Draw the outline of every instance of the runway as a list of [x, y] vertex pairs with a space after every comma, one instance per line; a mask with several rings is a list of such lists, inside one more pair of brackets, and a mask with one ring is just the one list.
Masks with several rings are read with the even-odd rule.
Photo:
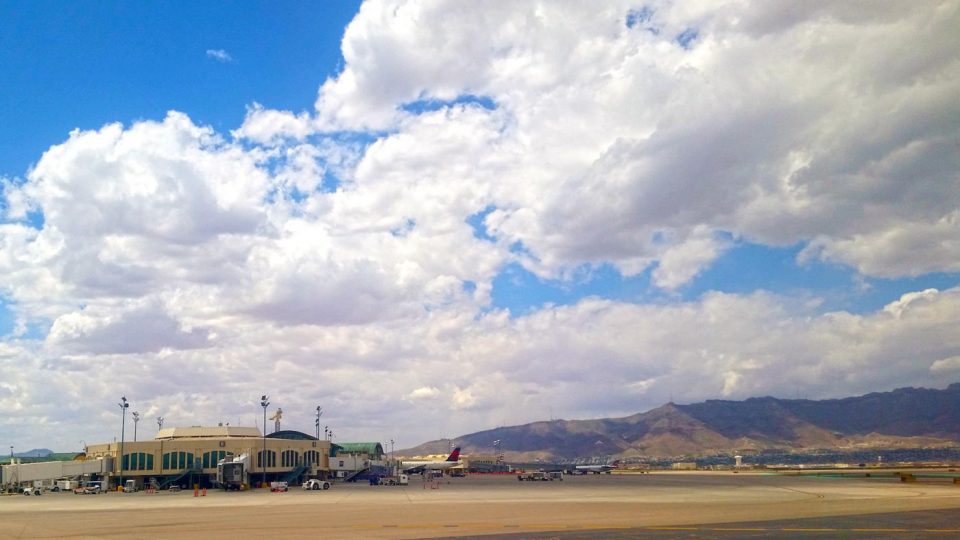
[[[192, 492], [87, 495], [49, 494], [39, 497], [10, 496], [0, 498], [0, 538], [190, 538], [283, 537], [366, 538], [416, 538], [491, 535], [530, 538], [676, 538], [778, 537], [794, 533], [805, 539], [817, 534], [875, 537], [887, 528], [891, 534], [947, 537], [959, 534], [960, 486], [945, 482], [901, 483], [892, 479], [828, 478], [722, 473], [662, 473], [645, 475], [610, 475], [567, 477], [563, 482], [518, 482], [514, 476], [453, 478], [429, 485], [416, 480], [408, 487], [337, 485], [328, 491], [271, 493], [261, 490], [239, 493], [208, 492], [207, 497], [194, 497]], [[893, 527], [886, 526], [881, 516], [931, 510], [926, 518]], [[875, 536], [862, 536], [872, 529]]]

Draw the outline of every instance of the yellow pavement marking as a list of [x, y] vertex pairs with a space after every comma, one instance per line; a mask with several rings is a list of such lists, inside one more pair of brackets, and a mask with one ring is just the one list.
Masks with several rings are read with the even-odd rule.
[[835, 532], [841, 530], [834, 528], [781, 528], [779, 529], [774, 529], [774, 530], [794, 532]]

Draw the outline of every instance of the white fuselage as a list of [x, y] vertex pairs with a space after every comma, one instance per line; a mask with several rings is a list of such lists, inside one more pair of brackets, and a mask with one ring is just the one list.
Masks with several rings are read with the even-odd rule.
[[445, 461], [402, 461], [402, 468], [405, 470], [417, 469], [426, 470], [445, 470], [451, 468], [460, 464], [460, 461]]
[[579, 473], [583, 474], [594, 473], [598, 474], [612, 471], [613, 467], [609, 465], [583, 465], [579, 466], [576, 466], [575, 470]]

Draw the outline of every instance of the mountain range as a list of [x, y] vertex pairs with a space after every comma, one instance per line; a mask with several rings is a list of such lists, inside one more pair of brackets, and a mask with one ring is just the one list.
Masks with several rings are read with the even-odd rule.
[[624, 417], [587, 420], [553, 420], [486, 430], [450, 439], [432, 441], [397, 453], [403, 455], [441, 454], [449, 451], [450, 441], [461, 446], [464, 453], [494, 453], [493, 442], [499, 439], [507, 461], [588, 459], [602, 457], [609, 458], [695, 456], [742, 452], [776, 451], [799, 452], [824, 449], [851, 450], [877, 448], [912, 448], [960, 445], [960, 383], [953, 383], [945, 389], [906, 388], [840, 399], [815, 400], [762, 397], [740, 401], [714, 400], [685, 405], [670, 403], [648, 411]]
[[15, 453], [12, 455], [16, 458], [41, 458], [50, 456], [54, 451], [44, 448], [40, 449], [33, 449], [25, 452]]

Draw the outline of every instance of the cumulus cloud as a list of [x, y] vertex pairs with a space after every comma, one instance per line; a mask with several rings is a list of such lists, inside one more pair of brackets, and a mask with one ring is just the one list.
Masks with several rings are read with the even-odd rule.
[[124, 354], [150, 352], [158, 352], [163, 349], [185, 349], [203, 347], [208, 343], [208, 334], [201, 329], [196, 328], [186, 329], [159, 305], [136, 302], [114, 309], [104, 306], [96, 306], [61, 316], [54, 323], [47, 338], [52, 350], [58, 350], [68, 354], [84, 353], [89, 354]]
[[[310, 411], [320, 402], [326, 410], [325, 419], [345, 440], [379, 434], [396, 438], [387, 426], [403, 427], [403, 444], [495, 426], [558, 417], [590, 417], [638, 412], [668, 401], [688, 402], [721, 396], [738, 399], [759, 395], [793, 396], [798, 391], [811, 398], [836, 397], [911, 384], [942, 386], [944, 373], [952, 373], [953, 355], [960, 345], [954, 329], [960, 321], [960, 290], [954, 288], [900, 301], [900, 306], [860, 316], [842, 312], [817, 315], [798, 303], [769, 294], [737, 295], [713, 293], [699, 301], [668, 305], [632, 305], [598, 299], [547, 309], [514, 320], [496, 311], [476, 319], [448, 311], [405, 325], [368, 325], [345, 327], [281, 327], [227, 320], [205, 332], [222, 332], [214, 348], [167, 348], [157, 353], [118, 350], [111, 354], [74, 348], [69, 358], [43, 360], [49, 353], [16, 346], [0, 356], [0, 367], [9, 368], [11, 395], [0, 396], [2, 405], [21, 408], [18, 418], [39, 420], [58, 413], [52, 407], [81, 387], [95, 399], [104, 380], [111, 389], [137, 396], [138, 407], [165, 415], [172, 426], [225, 420], [258, 426], [257, 397], [265, 391], [287, 412], [289, 426], [310, 431]], [[78, 397], [74, 412], [91, 419], [90, 429], [107, 441], [110, 429], [97, 420], [99, 413]], [[186, 409], [177, 404], [201, 396], [208, 405]]]
[[235, 137], [245, 138], [259, 143], [266, 144], [285, 139], [293, 139], [298, 140], [302, 139], [314, 131], [311, 118], [308, 114], [304, 113], [296, 115], [288, 111], [280, 111], [269, 109], [264, 109], [262, 105], [255, 103], [248, 109], [243, 125], [239, 129], [232, 132]]
[[960, 270], [960, 164], [957, 151], [960, 75], [954, 38], [960, 11], [956, 2], [881, 3], [868, 10], [824, 2], [651, 2], [641, 14], [635, 4], [432, 4], [366, 1], [343, 35], [344, 69], [321, 84], [312, 112], [290, 112], [252, 104], [242, 125], [227, 136], [174, 111], [161, 119], [75, 131], [43, 154], [21, 180], [4, 180], [4, 222], [0, 224], [0, 293], [17, 317], [19, 331], [0, 345], [0, 407], [13, 413], [0, 422], [18, 440], [69, 447], [71, 439], [110, 440], [114, 393], [126, 393], [145, 414], [166, 416], [169, 426], [223, 421], [258, 426], [260, 394], [272, 394], [293, 427], [311, 431], [311, 412], [319, 402], [339, 440], [409, 437], [402, 445], [495, 425], [544, 419], [633, 413], [666, 402], [771, 394], [834, 397], [912, 384], [942, 386], [956, 367], [959, 290], [917, 290], [869, 313], [821, 313], [805, 300], [768, 292], [705, 295], [694, 300], [646, 304], [594, 298], [514, 316], [491, 305], [493, 282], [507, 264], [520, 264], [538, 276], [564, 279], [603, 264], [631, 277], [648, 270], [654, 287], [681, 290], [737, 242], [805, 246], [799, 259], [841, 262], [864, 276], [899, 277]]
[[435, 399], [440, 395], [440, 391], [434, 387], [421, 387], [412, 391], [407, 397], [411, 400], [431, 400]]
[[955, 356], [938, 360], [937, 360], [930, 365], [930, 372], [948, 374], [960, 372], [960, 356]]
[[[960, 72], [951, 37], [959, 13], [956, 3], [927, 1], [920, 10], [888, 2], [865, 14], [823, 3], [650, 3], [642, 18], [629, 18], [633, 4], [572, 5], [473, 7], [368, 1], [344, 35], [345, 69], [322, 86], [317, 103], [318, 125], [333, 129], [396, 129], [405, 121], [404, 103], [423, 99], [448, 100], [466, 94], [487, 96], [496, 104], [509, 136], [494, 149], [509, 161], [501, 180], [491, 185], [492, 229], [503, 242], [520, 242], [536, 259], [527, 266], [541, 275], [560, 275], [566, 266], [613, 261], [625, 274], [637, 273], [664, 252], [673, 256], [660, 266], [666, 269], [693, 246], [665, 252], [656, 240], [664, 235], [686, 239], [696, 230], [723, 230], [748, 239], [778, 245], [812, 242], [808, 255], [848, 264], [868, 275], [888, 277], [958, 270], [956, 209], [960, 204], [960, 159], [955, 150]], [[672, 272], [660, 282], [673, 288], [697, 272]], [[708, 247], [697, 256], [701, 268], [722, 251]], [[696, 41], [678, 39], [693, 28]]]
[[666, 289], [673, 289], [690, 281], [702, 270], [714, 260], [732, 243], [728, 240], [724, 239], [702, 227], [693, 229], [687, 238], [680, 242], [670, 244], [658, 258], [659, 263], [652, 276], [655, 284]]

